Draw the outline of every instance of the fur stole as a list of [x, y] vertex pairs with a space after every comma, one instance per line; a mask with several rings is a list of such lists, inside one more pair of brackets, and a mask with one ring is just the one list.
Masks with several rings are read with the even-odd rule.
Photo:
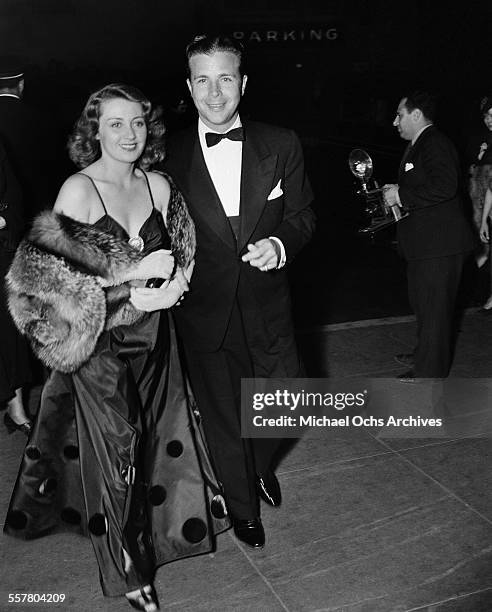
[[[43, 212], [34, 221], [32, 228], [19, 246], [6, 279], [9, 310], [19, 331], [28, 337], [35, 353], [47, 367], [64, 372], [73, 372], [89, 359], [103, 330], [137, 323], [146, 313], [137, 311], [129, 301], [130, 284], [126, 281], [143, 256], [127, 243], [88, 224], [81, 223], [63, 215], [51, 212]], [[171, 241], [173, 254], [181, 266], [187, 266], [193, 258], [195, 250], [195, 235], [194, 226], [181, 195], [167, 176], [171, 189], [166, 222]]]
[[486, 164], [482, 165], [478, 165], [473, 167], [470, 178], [469, 192], [475, 209], [482, 210], [487, 189], [492, 189], [492, 164]]

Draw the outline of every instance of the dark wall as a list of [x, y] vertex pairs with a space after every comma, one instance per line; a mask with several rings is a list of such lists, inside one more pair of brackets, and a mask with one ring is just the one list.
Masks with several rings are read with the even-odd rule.
[[366, 130], [368, 139], [389, 138], [394, 108], [404, 89], [418, 84], [431, 85], [443, 95], [441, 119], [448, 129], [457, 133], [476, 111], [478, 98], [492, 88], [490, 76], [490, 2], [434, 3], [422, 0], [404, 3], [356, 0], [264, 0], [260, 1], [218, 0], [213, 1], [195, 0], [1, 0], [0, 5], [0, 55], [16, 53], [24, 56], [29, 64], [27, 94], [40, 105], [56, 110], [63, 122], [71, 123], [90, 91], [107, 82], [123, 80], [140, 87], [150, 96], [169, 107], [180, 97], [187, 96], [183, 68], [183, 48], [193, 34], [212, 28], [238, 28], [250, 31], [268, 26], [279, 29], [336, 26], [339, 37], [334, 41], [294, 43], [250, 42], [251, 70], [245, 111], [264, 119], [292, 125], [302, 131], [315, 124], [322, 134], [342, 136]]

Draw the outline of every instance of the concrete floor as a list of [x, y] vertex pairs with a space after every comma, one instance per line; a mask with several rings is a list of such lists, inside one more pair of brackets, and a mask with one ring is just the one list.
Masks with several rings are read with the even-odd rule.
[[[158, 569], [156, 584], [162, 610], [181, 612], [258, 611], [407, 612], [421, 610], [445, 612], [489, 612], [492, 608], [492, 472], [491, 413], [492, 318], [471, 310], [462, 321], [441, 431], [436, 435], [414, 430], [388, 431], [359, 427], [313, 429], [291, 445], [276, 470], [283, 490], [283, 505], [277, 509], [263, 506], [262, 512], [268, 543], [262, 551], [246, 549], [228, 531], [218, 538], [216, 553], [176, 562]], [[97, 567], [89, 541], [73, 535], [58, 535], [27, 542], [0, 535], [0, 610], [118, 611], [131, 609], [124, 600], [103, 598], [98, 582]], [[412, 349], [414, 322], [406, 318], [321, 327], [303, 332], [299, 339], [311, 376], [348, 378], [376, 378], [390, 397], [399, 399], [390, 408], [403, 415], [412, 401], [414, 411], [425, 405], [425, 387], [394, 382], [394, 377], [400, 370], [392, 355]], [[19, 432], [10, 436], [0, 427], [0, 460], [4, 480], [0, 493], [0, 516], [3, 521], [25, 441]], [[64, 604], [8, 604], [8, 593], [65, 593]]]

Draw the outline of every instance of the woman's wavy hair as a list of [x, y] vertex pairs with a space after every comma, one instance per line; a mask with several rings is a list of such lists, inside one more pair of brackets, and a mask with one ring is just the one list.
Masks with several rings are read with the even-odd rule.
[[97, 159], [101, 153], [99, 141], [96, 137], [99, 127], [99, 120], [101, 113], [101, 106], [106, 101], [117, 98], [123, 99], [141, 104], [147, 128], [147, 139], [145, 148], [137, 163], [140, 168], [147, 170], [164, 159], [165, 155], [164, 141], [165, 127], [161, 118], [163, 110], [159, 107], [153, 108], [151, 103], [137, 88], [123, 84], [109, 84], [93, 93], [89, 98], [68, 140], [68, 145], [69, 156], [76, 166], [82, 169], [86, 167]]

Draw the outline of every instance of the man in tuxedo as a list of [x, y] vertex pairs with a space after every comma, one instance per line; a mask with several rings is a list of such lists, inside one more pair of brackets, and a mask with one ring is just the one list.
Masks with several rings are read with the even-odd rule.
[[189, 373], [211, 453], [237, 537], [254, 548], [264, 546], [264, 533], [260, 518], [258, 494], [273, 507], [281, 502], [280, 486], [271, 468], [271, 460], [280, 440], [242, 439], [240, 428], [241, 377], [300, 377], [303, 372], [294, 337], [289, 290], [285, 267], [310, 239], [314, 228], [314, 215], [310, 207], [313, 196], [304, 168], [303, 154], [297, 136], [290, 130], [241, 119], [238, 108], [248, 80], [243, 68], [243, 49], [241, 43], [223, 36], [199, 36], [187, 46], [188, 86], [199, 116], [198, 123], [169, 141], [166, 167], [183, 193], [195, 223], [197, 234], [196, 263], [188, 295], [176, 312], [178, 328], [184, 343]]
[[410, 141], [399, 167], [398, 184], [384, 185], [385, 201], [390, 206], [402, 206], [410, 215], [397, 223], [397, 235], [400, 249], [407, 262], [408, 289], [410, 302], [417, 318], [417, 341], [414, 353], [397, 355], [395, 360], [411, 369], [398, 377], [404, 382], [414, 382], [419, 378], [444, 378], [449, 374], [452, 358], [453, 318], [456, 298], [466, 257], [474, 246], [473, 234], [465, 218], [459, 194], [459, 162], [457, 153], [451, 141], [434, 126], [435, 100], [429, 93], [417, 91], [401, 99], [393, 124], [403, 139]]

